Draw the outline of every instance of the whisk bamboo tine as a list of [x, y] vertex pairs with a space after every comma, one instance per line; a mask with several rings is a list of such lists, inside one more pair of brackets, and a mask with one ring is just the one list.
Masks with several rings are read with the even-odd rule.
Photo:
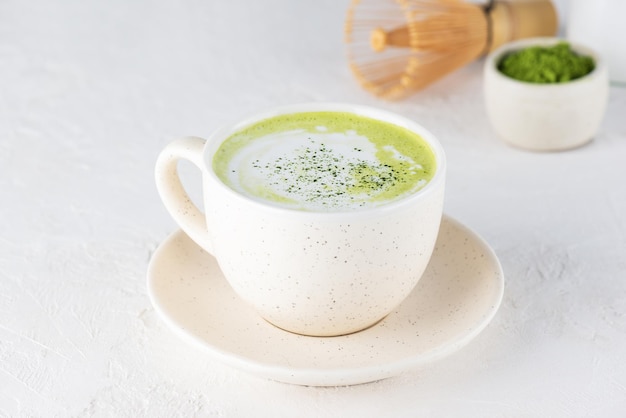
[[388, 46], [401, 47], [409, 47], [411, 44], [409, 29], [408, 25], [388, 31], [386, 31], [380, 27], [378, 27], [371, 32], [370, 41], [371, 48], [376, 52], [380, 52]]
[[460, 0], [353, 0], [346, 19], [345, 38], [349, 48], [349, 60], [352, 71], [363, 87], [377, 95], [388, 98], [400, 98], [424, 87], [505, 42], [526, 37], [554, 35], [558, 24], [555, 9], [550, 0], [495, 0], [490, 8]]

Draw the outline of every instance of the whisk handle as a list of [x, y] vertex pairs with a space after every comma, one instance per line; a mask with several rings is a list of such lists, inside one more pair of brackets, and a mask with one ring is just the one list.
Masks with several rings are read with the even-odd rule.
[[487, 52], [491, 51], [505, 43], [515, 40], [524, 38], [546, 36], [554, 36], [558, 28], [558, 19], [555, 8], [551, 0], [539, 0], [535, 1], [518, 2], [498, 1], [493, 2], [492, 6], [488, 13], [491, 27], [490, 42], [488, 46]]

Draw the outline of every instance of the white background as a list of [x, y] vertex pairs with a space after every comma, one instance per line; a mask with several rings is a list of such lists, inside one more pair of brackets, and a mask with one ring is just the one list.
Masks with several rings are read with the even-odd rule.
[[[618, 417], [626, 415], [626, 161], [626, 88], [612, 87], [607, 115], [595, 140], [581, 149], [559, 153], [529, 153], [506, 146], [492, 132], [483, 106], [481, 60], [403, 102], [386, 103], [359, 89], [347, 66], [342, 34], [347, 1], [153, 1], [0, 1], [0, 416], [15, 417], [307, 416]], [[146, 267], [153, 251], [176, 227], [159, 200], [153, 182], [153, 165], [159, 151], [172, 139], [191, 134], [206, 137], [219, 126], [272, 106], [311, 101], [341, 101], [377, 106], [413, 118], [438, 136], [446, 149], [449, 165], [446, 212], [482, 235], [492, 245], [501, 260], [507, 281], [503, 305], [491, 325], [464, 350], [432, 365], [384, 381], [351, 387], [323, 388], [298, 387], [259, 379], [226, 367], [176, 337], [155, 314], [146, 295]], [[199, 189], [198, 174], [189, 167], [185, 175], [191, 189]]]

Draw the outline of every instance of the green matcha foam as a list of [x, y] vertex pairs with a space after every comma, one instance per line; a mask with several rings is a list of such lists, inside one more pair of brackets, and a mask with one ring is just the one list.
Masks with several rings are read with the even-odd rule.
[[308, 112], [283, 115], [261, 121], [232, 135], [220, 147], [213, 158], [213, 168], [219, 178], [232, 189], [251, 198], [274, 205], [300, 210], [319, 211], [338, 211], [372, 207], [398, 200], [424, 187], [435, 174], [435, 156], [429, 145], [417, 134], [394, 124], [343, 112]]

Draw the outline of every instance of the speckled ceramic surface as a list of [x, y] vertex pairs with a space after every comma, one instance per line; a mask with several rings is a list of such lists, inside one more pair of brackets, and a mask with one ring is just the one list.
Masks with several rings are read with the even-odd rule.
[[[392, 311], [413, 289], [425, 270], [434, 247], [443, 210], [446, 172], [447, 168], [444, 149], [434, 135], [411, 119], [376, 108], [351, 104], [313, 102], [270, 109], [219, 129], [207, 138], [187, 137], [173, 141], [164, 148], [157, 160], [155, 170], [156, 185], [165, 207], [182, 230], [204, 249], [215, 257], [225, 277], [238, 296], [254, 307], [263, 318], [283, 329], [310, 336], [338, 336], [362, 330], [378, 322]], [[272, 118], [303, 112], [323, 112], [337, 118], [370, 118], [390, 124], [418, 135], [430, 148], [436, 167], [433, 177], [420, 189], [403, 197], [376, 207], [330, 211], [295, 210], [270, 204], [235, 191], [218, 178], [212, 163], [222, 144], [234, 133]], [[178, 173], [179, 163], [182, 159], [192, 163], [202, 174], [204, 214], [196, 207], [181, 184]], [[271, 150], [283, 155], [279, 148]], [[346, 134], [334, 131], [333, 136]]]
[[360, 332], [340, 337], [312, 337], [297, 335], [278, 329], [262, 319], [236, 296], [225, 280], [213, 257], [201, 249], [181, 231], [174, 232], [155, 252], [148, 269], [148, 290], [154, 307], [166, 323], [182, 337], [203, 347], [215, 358], [229, 365], [261, 377], [294, 384], [324, 386], [358, 384], [386, 378], [438, 359], [461, 348], [484, 329], [496, 313], [503, 295], [503, 274], [497, 257], [487, 244], [473, 232], [456, 221], [444, 216], [434, 254], [424, 276], [411, 294], [396, 310], [374, 326]]

